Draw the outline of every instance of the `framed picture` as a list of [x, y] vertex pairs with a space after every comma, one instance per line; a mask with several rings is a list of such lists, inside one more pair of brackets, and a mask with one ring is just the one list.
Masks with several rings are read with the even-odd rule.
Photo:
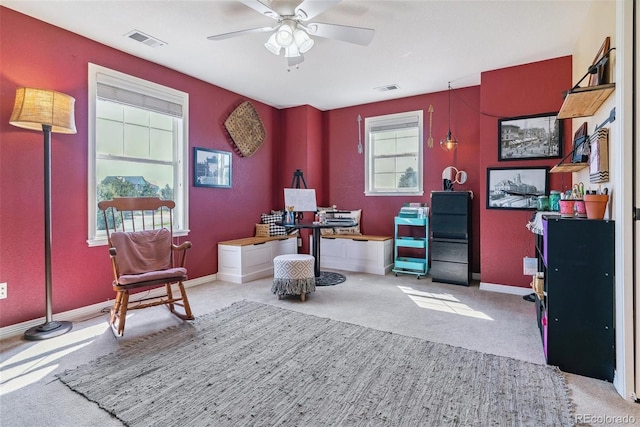
[[193, 185], [199, 187], [210, 187], [231, 188], [232, 180], [232, 153], [230, 152], [194, 147], [194, 166], [193, 170], [194, 180]]
[[562, 137], [563, 131], [562, 120], [557, 119], [557, 113], [546, 113], [538, 115], [526, 116], [500, 119], [498, 123], [499, 152], [498, 161], [511, 160], [558, 158], [562, 157]]
[[590, 75], [589, 86], [595, 86], [604, 84], [609, 83], [609, 73], [608, 58], [604, 55], [608, 55], [610, 47], [610, 37], [607, 36], [604, 41], [594, 59], [592, 65], [596, 67], [596, 72]]
[[487, 201], [486, 208], [491, 209], [536, 209], [537, 201], [538, 196], [548, 195], [548, 167], [521, 167], [517, 168], [487, 168]]
[[583, 163], [588, 161], [589, 157], [589, 146], [587, 130], [587, 122], [583, 122], [583, 123], [574, 134], [572, 163]]

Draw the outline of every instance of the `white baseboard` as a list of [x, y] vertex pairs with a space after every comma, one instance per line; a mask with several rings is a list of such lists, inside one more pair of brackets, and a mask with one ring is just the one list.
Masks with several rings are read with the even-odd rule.
[[493, 292], [504, 293], [523, 296], [530, 294], [534, 291], [530, 288], [518, 287], [506, 285], [488, 283], [484, 282], [480, 282], [480, 286], [479, 289], [481, 290]]
[[[107, 300], [107, 301], [86, 306], [53, 315], [53, 320], [60, 321], [72, 321], [83, 318], [99, 315], [102, 310], [112, 306], [114, 300]], [[40, 325], [46, 321], [44, 315], [43, 317], [12, 325], [0, 328], [0, 340], [22, 334], [32, 327]], [[197, 286], [217, 280], [217, 275], [215, 274], [184, 281], [185, 288]], [[132, 294], [129, 301], [133, 302], [145, 297], [144, 298], [159, 296], [163, 293], [163, 288], [157, 288], [147, 292], [142, 292], [138, 294]]]

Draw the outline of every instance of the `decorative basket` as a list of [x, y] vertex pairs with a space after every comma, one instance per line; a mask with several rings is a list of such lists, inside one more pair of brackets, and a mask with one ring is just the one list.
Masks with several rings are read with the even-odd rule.
[[249, 101], [245, 101], [238, 106], [229, 116], [225, 121], [224, 125], [230, 136], [235, 147], [235, 151], [240, 155], [244, 157], [249, 157], [253, 155], [263, 143], [266, 136], [266, 132], [263, 124], [257, 112], [253, 106]]

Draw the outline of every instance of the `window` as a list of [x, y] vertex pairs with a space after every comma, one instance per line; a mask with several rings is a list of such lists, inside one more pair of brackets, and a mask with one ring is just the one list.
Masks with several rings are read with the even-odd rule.
[[366, 137], [365, 156], [365, 194], [378, 196], [385, 195], [423, 195], [423, 110], [365, 118], [365, 133]]
[[98, 201], [115, 197], [138, 196], [154, 196], [175, 201], [174, 220], [174, 230], [177, 235], [186, 235], [188, 228], [188, 189], [185, 185], [187, 181], [188, 168], [185, 161], [188, 157], [188, 134], [187, 130], [188, 108], [188, 94], [89, 63], [89, 114], [88, 217], [89, 231], [88, 242], [90, 246], [104, 244], [106, 237], [103, 219], [97, 208]]

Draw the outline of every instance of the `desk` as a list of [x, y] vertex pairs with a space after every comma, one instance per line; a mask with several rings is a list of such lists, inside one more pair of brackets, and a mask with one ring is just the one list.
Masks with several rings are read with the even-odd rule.
[[316, 223], [310, 220], [299, 220], [294, 224], [277, 223], [277, 225], [299, 229], [311, 229], [313, 238], [312, 253], [315, 259], [314, 266], [314, 271], [316, 278], [316, 286], [326, 286], [335, 285], [343, 282], [347, 279], [345, 276], [339, 273], [323, 271], [320, 270], [320, 241], [321, 235], [320, 230], [325, 228], [348, 227], [358, 225], [354, 222], [350, 224], [324, 224]]

